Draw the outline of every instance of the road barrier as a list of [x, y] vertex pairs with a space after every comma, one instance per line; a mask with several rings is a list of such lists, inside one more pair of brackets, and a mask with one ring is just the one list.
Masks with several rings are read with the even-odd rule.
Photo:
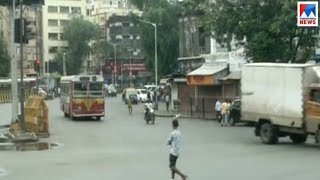
[[[11, 93], [0, 93], [0, 104], [3, 103], [11, 103], [12, 101], [12, 97]], [[25, 93], [24, 100], [27, 101], [31, 95], [32, 96], [36, 94], [31, 92], [26, 92], [28, 93]]]

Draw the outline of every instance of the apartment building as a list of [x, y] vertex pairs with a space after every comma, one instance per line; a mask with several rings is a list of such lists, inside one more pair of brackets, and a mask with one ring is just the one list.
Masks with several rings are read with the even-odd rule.
[[90, 7], [91, 0], [45, 0], [45, 4], [42, 8], [42, 30], [43, 34], [42, 38], [43, 42], [43, 50], [44, 72], [47, 73], [51, 72], [50, 69], [50, 63], [54, 58], [59, 49], [66, 49], [68, 46], [67, 40], [66, 42], [63, 35], [63, 29], [68, 23], [72, 16], [77, 15], [81, 15], [86, 16], [88, 7]]
[[[37, 47], [39, 48], [36, 43], [39, 42], [35, 40], [37, 40], [37, 36], [32, 36], [28, 43], [23, 45], [24, 49], [23, 54], [23, 75], [26, 76], [31, 76], [35, 75], [34, 67], [34, 63], [40, 54], [39, 51], [41, 50], [37, 49]], [[1, 38], [3, 38], [6, 43], [8, 51], [11, 55], [12, 51], [12, 47], [11, 38], [14, 35], [11, 33], [15, 33], [11, 30], [11, 21], [8, 7], [4, 6], [0, 6], [0, 34]], [[39, 32], [37, 27], [39, 27], [39, 23], [38, 22], [40, 21], [39, 17], [36, 12], [38, 12], [37, 7], [26, 6], [22, 8], [24, 9], [23, 18], [29, 23], [28, 28], [31, 28], [31, 30], [34, 34], [38, 34]], [[20, 60], [20, 45], [18, 42], [15, 46], [15, 50], [14, 51], [16, 55], [16, 60]], [[17, 6], [15, 13], [16, 19], [20, 18], [20, 12], [18, 7]], [[16, 73], [20, 76], [20, 70], [19, 72], [18, 69]]]

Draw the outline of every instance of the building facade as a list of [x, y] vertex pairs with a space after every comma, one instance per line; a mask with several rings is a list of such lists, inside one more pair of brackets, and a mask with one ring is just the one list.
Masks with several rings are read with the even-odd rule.
[[53, 60], [55, 56], [59, 49], [62, 50], [67, 49], [68, 45], [67, 41], [64, 38], [63, 32], [63, 28], [67, 25], [70, 19], [75, 15], [82, 15], [85, 17], [90, 9], [90, 5], [91, 1], [87, 0], [45, 0], [45, 4], [42, 8], [42, 28], [43, 36], [42, 34], [43, 50], [43, 69], [45, 73], [49, 73], [50, 69], [49, 62]]

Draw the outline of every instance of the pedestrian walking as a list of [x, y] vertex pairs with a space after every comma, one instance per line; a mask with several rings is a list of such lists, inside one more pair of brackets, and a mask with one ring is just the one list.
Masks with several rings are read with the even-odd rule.
[[230, 113], [231, 101], [229, 98], [227, 101], [227, 118], [226, 116], [227, 120], [227, 124], [230, 125], [229, 119], [230, 115]]
[[57, 90], [58, 92], [58, 97], [60, 97], [61, 90], [59, 86]]
[[149, 89], [147, 92], [147, 96], [148, 102], [151, 102], [151, 97]]
[[222, 109], [221, 105], [222, 105], [219, 99], [220, 98], [218, 98], [215, 105], [216, 119], [217, 119], [220, 124], [221, 122], [221, 118], [222, 120], [221, 113], [221, 107]]
[[167, 144], [168, 145], [170, 145], [169, 163], [169, 166], [171, 170], [171, 180], [174, 180], [176, 174], [180, 175], [183, 180], [186, 180], [187, 176], [187, 175], [182, 173], [181, 171], [177, 169], [176, 164], [178, 158], [180, 153], [181, 145], [181, 133], [179, 129], [178, 128], [179, 124], [177, 119], [174, 119], [172, 122], [173, 131], [171, 133], [168, 139]]
[[220, 126], [227, 126], [228, 124], [228, 113], [227, 115], [228, 111], [228, 104], [226, 99], [225, 99], [221, 106], [221, 113], [222, 119], [220, 124], [222, 125]]
[[170, 98], [169, 94], [166, 94], [165, 98], [166, 106], [166, 110], [169, 111], [169, 108]]
[[128, 108], [129, 112], [129, 115], [132, 115], [132, 101], [130, 96], [127, 101]]

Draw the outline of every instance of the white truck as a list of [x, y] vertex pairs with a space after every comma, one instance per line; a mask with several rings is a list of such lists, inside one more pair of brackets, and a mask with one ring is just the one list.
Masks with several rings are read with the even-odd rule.
[[255, 131], [255, 135], [260, 137], [263, 143], [268, 144], [276, 144], [279, 137], [284, 137], [289, 136], [293, 143], [304, 143], [307, 139], [307, 135], [314, 135], [316, 142], [320, 143], [320, 66], [308, 64], [290, 64], [268, 63], [252, 63], [244, 66], [242, 70], [241, 85], [241, 119], [248, 121], [254, 122], [256, 126]]

